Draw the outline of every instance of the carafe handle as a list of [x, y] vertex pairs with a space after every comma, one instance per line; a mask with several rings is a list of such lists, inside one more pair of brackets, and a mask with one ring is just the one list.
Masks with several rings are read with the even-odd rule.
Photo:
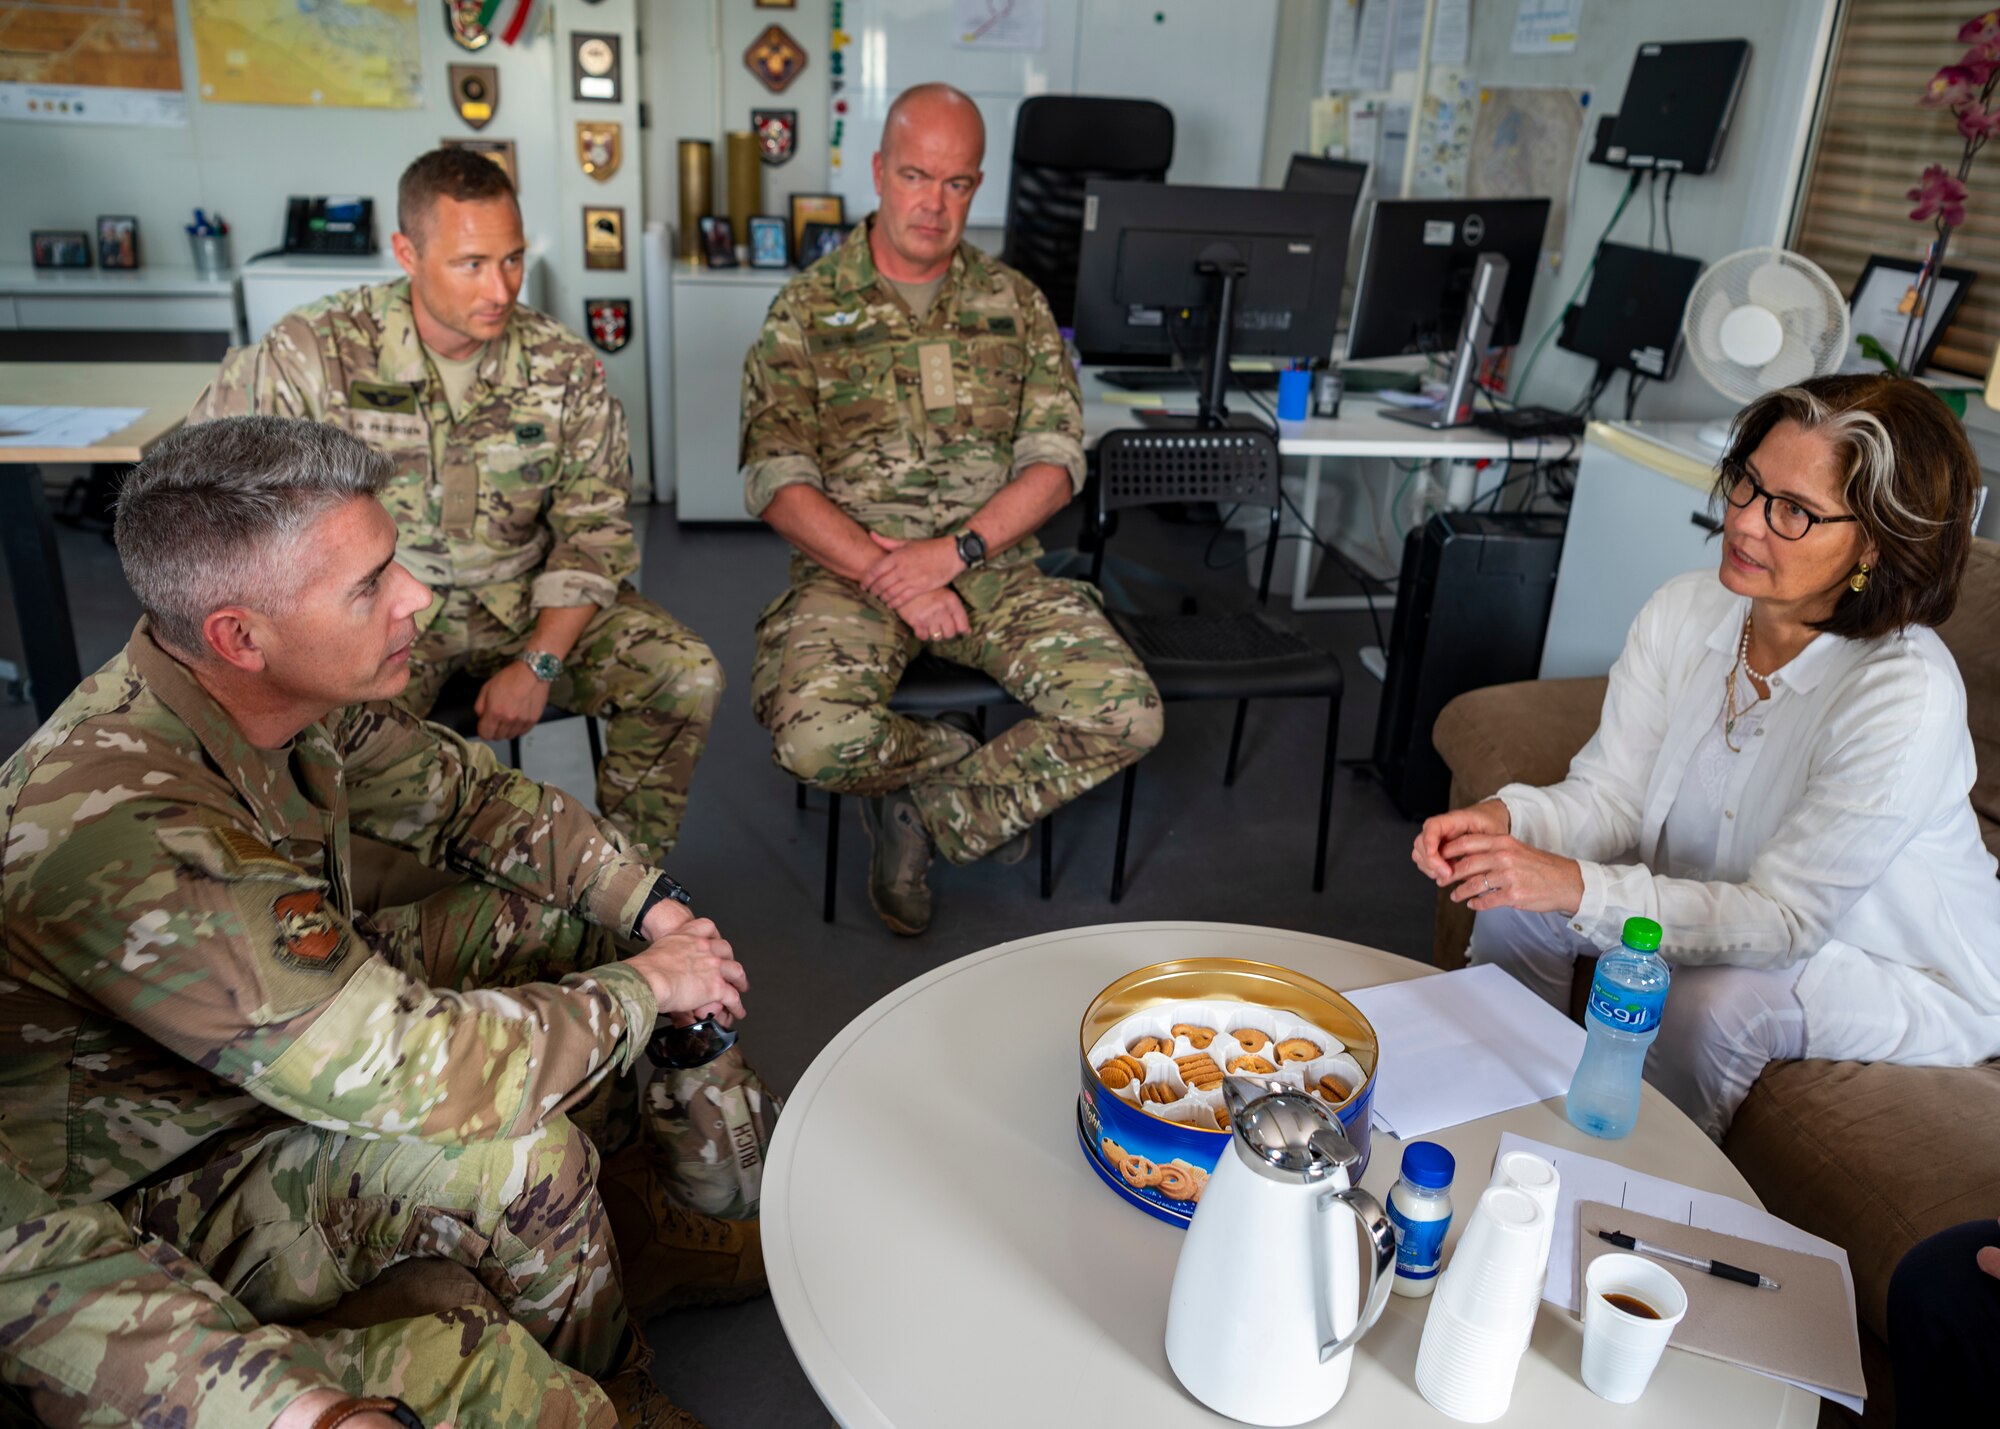
[[[1381, 1203], [1364, 1189], [1354, 1188], [1328, 1191], [1315, 1198], [1318, 1211], [1324, 1213], [1336, 1202], [1345, 1206], [1359, 1220], [1371, 1243], [1373, 1254], [1370, 1259], [1367, 1286], [1362, 1295], [1362, 1312], [1350, 1334], [1326, 1341], [1320, 1348], [1319, 1361], [1323, 1364], [1352, 1347], [1373, 1327], [1383, 1313], [1392, 1284], [1396, 1248], [1392, 1230]], [[1327, 1281], [1321, 1276], [1322, 1295]]]

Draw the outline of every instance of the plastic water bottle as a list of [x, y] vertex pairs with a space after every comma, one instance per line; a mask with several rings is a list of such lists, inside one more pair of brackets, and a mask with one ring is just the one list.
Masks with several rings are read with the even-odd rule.
[[1566, 1096], [1566, 1114], [1573, 1125], [1594, 1136], [1613, 1140], [1627, 1135], [1638, 1119], [1645, 1054], [1657, 1035], [1671, 977], [1669, 966], [1658, 956], [1663, 930], [1651, 919], [1631, 918], [1623, 925], [1622, 946], [1601, 956], [1596, 966], [1585, 1018], [1587, 1044]]

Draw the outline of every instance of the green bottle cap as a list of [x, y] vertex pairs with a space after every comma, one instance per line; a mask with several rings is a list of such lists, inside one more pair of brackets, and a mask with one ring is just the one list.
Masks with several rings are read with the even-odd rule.
[[1661, 945], [1663, 933], [1659, 924], [1653, 920], [1641, 917], [1634, 917], [1626, 920], [1622, 932], [1622, 941], [1627, 947], [1641, 951], [1657, 951]]

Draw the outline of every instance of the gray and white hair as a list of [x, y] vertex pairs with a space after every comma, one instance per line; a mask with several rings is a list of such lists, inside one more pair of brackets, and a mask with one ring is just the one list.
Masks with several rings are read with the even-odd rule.
[[215, 610], [241, 605], [277, 619], [290, 615], [313, 570], [308, 547], [309, 531], [320, 517], [356, 498], [376, 494], [391, 472], [390, 461], [339, 428], [301, 419], [244, 415], [190, 425], [167, 437], [129, 477], [119, 496], [114, 536], [125, 575], [151, 620], [156, 638], [179, 656], [198, 661], [205, 655], [204, 622]]

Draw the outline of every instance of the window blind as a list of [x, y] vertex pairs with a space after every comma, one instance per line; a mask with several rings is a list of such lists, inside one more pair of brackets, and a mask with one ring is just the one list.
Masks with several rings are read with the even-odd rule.
[[[1929, 164], [1939, 164], [1955, 174], [1964, 143], [1950, 111], [1919, 108], [1916, 101], [1937, 69], [1956, 62], [1967, 48], [1955, 39], [1960, 25], [1978, 13], [1977, 0], [1847, 0], [1824, 84], [1812, 156], [1793, 230], [1792, 247], [1825, 269], [1850, 295], [1870, 254], [1921, 262], [1934, 235], [1931, 223], [1908, 219], [1914, 204], [1904, 196]], [[1932, 366], [1984, 376], [2000, 343], [2000, 143], [1988, 143], [1968, 173], [1967, 221], [1952, 232], [1944, 263], [1978, 275], [1932, 358]], [[1875, 335], [1893, 352], [1900, 333]]]

